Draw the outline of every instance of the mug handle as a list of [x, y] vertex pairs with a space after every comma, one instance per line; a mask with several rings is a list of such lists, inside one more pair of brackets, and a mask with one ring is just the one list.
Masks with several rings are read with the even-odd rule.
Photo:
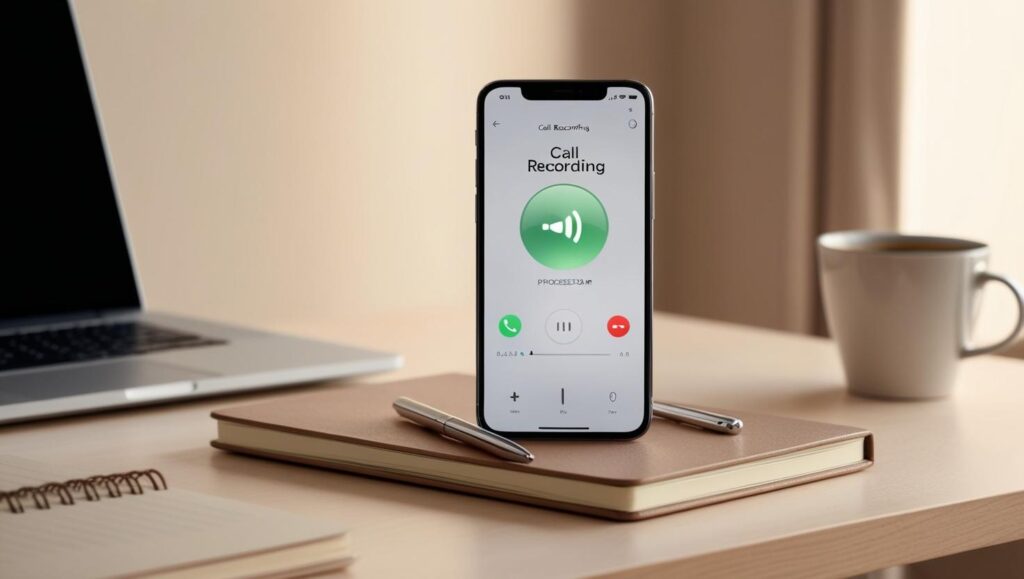
[[1007, 346], [1014, 340], [1024, 327], [1024, 290], [1011, 279], [998, 274], [987, 272], [980, 272], [977, 277], [979, 287], [990, 281], [1000, 282], [1007, 286], [1016, 299], [1018, 310], [1017, 321], [1015, 327], [1005, 339], [994, 344], [976, 348], [962, 347], [960, 356], [965, 358], [995, 352]]

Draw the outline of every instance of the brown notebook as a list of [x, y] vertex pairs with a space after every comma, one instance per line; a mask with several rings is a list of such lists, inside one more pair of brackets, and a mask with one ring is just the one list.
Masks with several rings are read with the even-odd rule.
[[296, 577], [345, 568], [353, 559], [345, 527], [333, 521], [312, 519], [257, 506], [173, 488], [173, 475], [152, 469], [103, 474], [70, 471], [18, 457], [0, 455], [0, 577], [18, 578], [155, 576], [162, 577]]
[[637, 440], [608, 442], [532, 440], [525, 443], [537, 458], [530, 464], [508, 463], [474, 448], [444, 438], [398, 417], [390, 406], [398, 396], [407, 396], [471, 421], [475, 415], [474, 377], [451, 374], [383, 384], [347, 386], [339, 389], [215, 411], [219, 436], [211, 445], [221, 449], [620, 520], [637, 520], [787, 487], [861, 470], [872, 464], [872, 434], [857, 428], [743, 412], [744, 431], [735, 437], [694, 429], [661, 419], [654, 419], [649, 432]]

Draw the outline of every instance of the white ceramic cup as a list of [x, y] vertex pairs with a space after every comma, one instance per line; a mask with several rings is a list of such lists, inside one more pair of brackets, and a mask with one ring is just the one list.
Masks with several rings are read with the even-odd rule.
[[[994, 352], [1011, 344], [1024, 326], [1024, 291], [1012, 279], [986, 271], [990, 251], [987, 245], [967, 240], [864, 231], [825, 233], [818, 238], [819, 270], [827, 320], [832, 336], [838, 343], [850, 392], [860, 395], [885, 398], [920, 399], [948, 396], [953, 388], [959, 359]], [[1016, 326], [1007, 338], [994, 344], [979, 347], [973, 344], [971, 336], [982, 286], [992, 280], [1006, 285], [1016, 298], [1018, 308]]]

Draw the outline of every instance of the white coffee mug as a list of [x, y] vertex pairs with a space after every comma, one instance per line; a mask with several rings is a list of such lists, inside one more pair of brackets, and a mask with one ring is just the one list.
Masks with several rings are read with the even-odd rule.
[[[864, 231], [829, 232], [818, 238], [820, 280], [829, 330], [838, 344], [849, 388], [853, 393], [874, 397], [910, 399], [934, 398], [948, 395], [953, 388], [958, 363], [961, 358], [994, 352], [1009, 345], [1024, 327], [1024, 291], [1012, 279], [986, 271], [990, 251], [987, 245], [967, 240]], [[1015, 327], [1007, 338], [997, 343], [980, 347], [973, 344], [972, 333], [981, 287], [992, 280], [1006, 285], [1016, 298], [1018, 309]]]

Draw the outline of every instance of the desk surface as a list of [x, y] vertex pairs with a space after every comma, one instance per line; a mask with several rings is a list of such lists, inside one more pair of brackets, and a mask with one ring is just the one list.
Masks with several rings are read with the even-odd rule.
[[[830, 341], [660, 314], [655, 316], [655, 396], [736, 410], [742, 418], [742, 409], [867, 427], [876, 434], [876, 465], [860, 473], [637, 523], [615, 523], [509, 503], [236, 456], [209, 447], [216, 428], [208, 413], [215, 408], [339, 385], [335, 383], [0, 427], [0, 452], [105, 472], [142, 467], [160, 468], [174, 486], [344, 521], [351, 526], [358, 559], [349, 572], [354, 575], [587, 575], [629, 570], [645, 575], [696, 573], [715, 575], [847, 575], [1024, 538], [1024, 361], [986, 356], [964, 362], [956, 395], [947, 401], [885, 402], [851, 397], [845, 393], [838, 355]], [[379, 381], [451, 371], [474, 372], [472, 312], [459, 310], [368, 316], [288, 328], [297, 333], [405, 353], [405, 369], [370, 379]]]

